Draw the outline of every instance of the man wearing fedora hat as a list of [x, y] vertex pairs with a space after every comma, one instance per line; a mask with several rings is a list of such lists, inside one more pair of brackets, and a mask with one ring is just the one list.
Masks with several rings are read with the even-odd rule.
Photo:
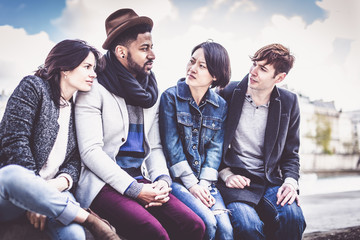
[[151, 69], [155, 58], [151, 33], [153, 22], [149, 17], [139, 16], [131, 9], [120, 9], [111, 14], [105, 21], [107, 37], [102, 47], [108, 51], [103, 58], [106, 63], [105, 68], [94, 81], [92, 91], [78, 93], [76, 100], [76, 119], [79, 148], [83, 164], [78, 189], [76, 194], [79, 201], [84, 207], [89, 207], [116, 227], [118, 233], [128, 239], [202, 239], [205, 229], [204, 224], [200, 218], [170, 193], [171, 181], [160, 141], [158, 121], [158, 90], [155, 77]]

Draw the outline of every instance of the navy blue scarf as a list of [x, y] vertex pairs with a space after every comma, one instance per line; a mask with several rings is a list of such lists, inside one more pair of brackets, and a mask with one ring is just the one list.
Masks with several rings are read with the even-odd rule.
[[97, 78], [99, 83], [105, 87], [108, 91], [120, 97], [124, 98], [127, 104], [135, 106], [139, 106], [143, 108], [149, 108], [153, 106], [156, 102], [158, 97], [158, 92], [157, 83], [154, 75], [151, 71], [151, 74], [146, 76], [142, 79], [138, 80], [125, 68], [111, 51], [108, 51], [104, 56], [106, 64], [104, 70], [98, 74]]

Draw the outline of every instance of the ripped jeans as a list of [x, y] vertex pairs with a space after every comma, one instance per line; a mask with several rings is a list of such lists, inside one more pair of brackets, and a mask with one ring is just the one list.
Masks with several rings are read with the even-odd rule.
[[60, 192], [56, 189], [48, 184], [45, 180], [38, 176], [32, 171], [18, 165], [9, 165], [0, 169], [0, 227], [3, 222], [12, 221], [24, 215], [27, 210], [39, 213], [47, 216], [45, 228], [46, 233], [54, 240], [67, 239], [86, 239], [85, 231], [82, 226], [73, 221], [80, 208], [76, 202], [74, 196], [68, 191]]
[[230, 220], [229, 215], [229, 211], [227, 210], [220, 193], [215, 186], [211, 186], [210, 192], [217, 202], [213, 205], [210, 209], [204, 205], [201, 201], [193, 196], [182, 184], [173, 181], [172, 188], [172, 194], [174, 195], [186, 205], [200, 217], [204, 221], [206, 228], [204, 239], [207, 240], [217, 239], [218, 240], [233, 240], [233, 229]]

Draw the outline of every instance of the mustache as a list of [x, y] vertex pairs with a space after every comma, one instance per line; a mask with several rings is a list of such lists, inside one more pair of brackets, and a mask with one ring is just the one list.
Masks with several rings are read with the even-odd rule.
[[153, 60], [150, 60], [146, 62], [145, 65], [150, 64], [154, 63], [153, 62]]

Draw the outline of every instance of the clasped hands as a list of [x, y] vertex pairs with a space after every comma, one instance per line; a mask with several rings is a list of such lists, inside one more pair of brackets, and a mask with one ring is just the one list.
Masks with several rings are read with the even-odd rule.
[[[297, 193], [297, 192], [294, 187], [290, 184], [286, 183], [284, 183], [278, 190], [276, 197], [277, 197], [277, 204], [283, 206], [286, 204], [292, 204], [296, 199], [297, 205], [301, 206], [300, 205], [299, 197]], [[250, 186], [250, 179], [244, 176], [233, 174], [235, 175], [231, 175], [226, 179], [225, 183], [227, 187], [232, 188], [240, 188], [242, 189], [248, 186]]]
[[140, 193], [137, 198], [140, 202], [144, 204], [145, 208], [156, 206], [161, 206], [165, 203], [170, 199], [169, 195], [172, 189], [169, 187], [167, 182], [163, 180], [159, 180], [153, 183], [145, 183]]

